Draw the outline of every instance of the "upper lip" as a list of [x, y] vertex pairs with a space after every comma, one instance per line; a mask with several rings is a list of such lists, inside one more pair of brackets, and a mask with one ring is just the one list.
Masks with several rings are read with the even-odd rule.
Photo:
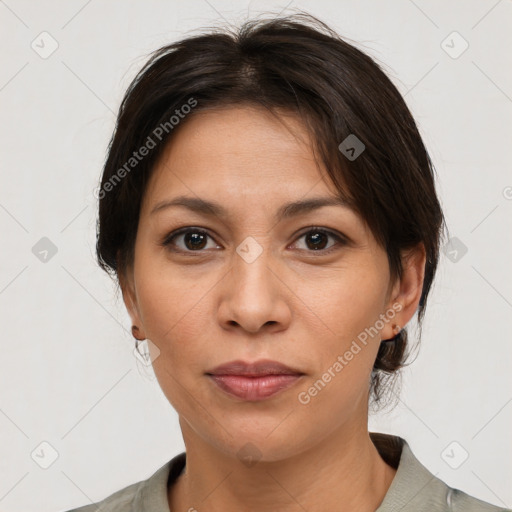
[[291, 375], [302, 375], [303, 372], [278, 362], [270, 360], [261, 360], [253, 362], [247, 362], [240, 360], [235, 360], [218, 366], [213, 369], [206, 372], [207, 374], [214, 375], [240, 375], [251, 376], [274, 375], [284, 374]]

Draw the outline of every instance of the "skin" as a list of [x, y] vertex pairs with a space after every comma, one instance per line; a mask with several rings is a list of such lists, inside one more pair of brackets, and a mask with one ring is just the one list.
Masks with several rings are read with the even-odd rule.
[[[162, 390], [178, 414], [187, 453], [186, 469], [168, 492], [170, 510], [247, 511], [316, 512], [327, 510], [376, 511], [397, 472], [380, 457], [368, 434], [369, 378], [381, 339], [393, 337], [392, 323], [405, 326], [418, 307], [424, 275], [425, 252], [422, 244], [404, 256], [403, 279], [391, 282], [386, 253], [377, 243], [361, 217], [344, 206], [328, 206], [277, 222], [273, 216], [282, 204], [312, 197], [336, 195], [336, 190], [314, 158], [308, 133], [299, 120], [290, 114], [279, 121], [263, 109], [237, 106], [194, 113], [180, 125], [155, 167], [143, 200], [135, 247], [134, 265], [120, 276], [123, 298], [133, 323], [160, 351], [152, 365]], [[262, 402], [245, 401], [226, 395], [204, 373], [219, 364], [238, 359], [249, 361], [269, 358], [297, 368], [305, 374], [295, 385]], [[396, 304], [403, 307], [308, 404], [299, 403], [298, 394], [311, 387], [364, 330]], [[151, 214], [155, 204], [182, 194], [219, 202], [228, 210], [227, 218], [196, 213], [181, 207], [170, 207]], [[205, 229], [209, 235], [199, 250], [182, 235], [174, 239], [174, 247], [159, 244], [169, 233], [186, 226]], [[323, 250], [315, 250], [307, 229], [317, 226], [350, 238], [345, 245], [330, 236], [321, 237]], [[263, 252], [250, 264], [235, 251], [248, 235], [256, 240]], [[260, 460], [249, 468], [236, 453], [249, 442]], [[149, 344], [152, 358], [159, 352]]]

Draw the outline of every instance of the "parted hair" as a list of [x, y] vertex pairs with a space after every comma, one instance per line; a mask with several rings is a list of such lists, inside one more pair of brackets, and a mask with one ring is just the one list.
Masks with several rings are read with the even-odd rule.
[[[326, 24], [310, 14], [301, 12], [287, 16], [245, 21], [239, 28], [211, 28], [164, 46], [153, 52], [128, 87], [120, 106], [114, 131], [109, 143], [100, 185], [96, 251], [99, 265], [106, 272], [119, 278], [133, 263], [140, 208], [148, 180], [165, 145], [182, 124], [199, 111], [223, 106], [252, 105], [267, 109], [274, 115], [285, 112], [297, 115], [311, 134], [315, 156], [320, 159], [339, 194], [365, 221], [378, 243], [386, 251], [392, 280], [402, 276], [402, 253], [422, 242], [426, 252], [424, 282], [417, 312], [419, 338], [428, 295], [436, 272], [445, 221], [435, 186], [435, 170], [412, 115], [403, 98], [376, 60], [340, 36]], [[407, 364], [408, 330], [403, 328], [393, 342], [381, 342], [371, 375], [370, 392], [374, 404], [383, 403], [383, 390], [396, 378], [399, 369]], [[339, 145], [351, 135], [364, 145], [364, 150], [355, 158], [348, 158]], [[145, 156], [134, 161], [133, 152], [146, 146]], [[169, 120], [180, 118], [175, 127]]]

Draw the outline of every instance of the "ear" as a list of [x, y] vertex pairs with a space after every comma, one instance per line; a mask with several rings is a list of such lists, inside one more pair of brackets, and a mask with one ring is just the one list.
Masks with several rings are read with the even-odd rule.
[[146, 338], [140, 316], [135, 286], [134, 283], [132, 267], [119, 271], [118, 278], [120, 287], [122, 292], [123, 300], [131, 319], [132, 325], [136, 325], [142, 338]]
[[424, 277], [426, 258], [426, 251], [423, 243], [419, 243], [418, 245], [411, 249], [401, 252], [402, 259], [403, 271], [402, 278], [396, 280], [389, 296], [390, 297], [386, 305], [386, 310], [390, 309], [397, 311], [393, 319], [387, 322], [381, 333], [382, 339], [390, 339], [398, 333], [392, 329], [395, 323], [402, 329], [403, 329], [415, 313], [418, 307], [422, 292]]

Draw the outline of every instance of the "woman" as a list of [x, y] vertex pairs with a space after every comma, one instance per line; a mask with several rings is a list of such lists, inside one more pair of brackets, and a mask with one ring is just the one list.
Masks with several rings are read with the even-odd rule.
[[137, 340], [147, 340], [151, 362], [163, 392], [177, 412], [186, 448], [146, 480], [131, 485], [94, 504], [75, 510], [148, 511], [380, 511], [496, 511], [501, 509], [452, 488], [431, 474], [416, 458], [404, 438], [368, 431], [368, 407], [387, 401], [395, 374], [406, 363], [407, 324], [417, 311], [420, 327], [438, 261], [445, 220], [435, 191], [434, 170], [409, 109], [394, 86], [372, 59], [346, 42], [316, 18], [300, 14], [293, 17], [246, 23], [237, 34], [213, 32], [179, 41], [156, 51], [129, 87], [121, 106], [99, 190], [98, 260], [104, 271], [116, 273]]

